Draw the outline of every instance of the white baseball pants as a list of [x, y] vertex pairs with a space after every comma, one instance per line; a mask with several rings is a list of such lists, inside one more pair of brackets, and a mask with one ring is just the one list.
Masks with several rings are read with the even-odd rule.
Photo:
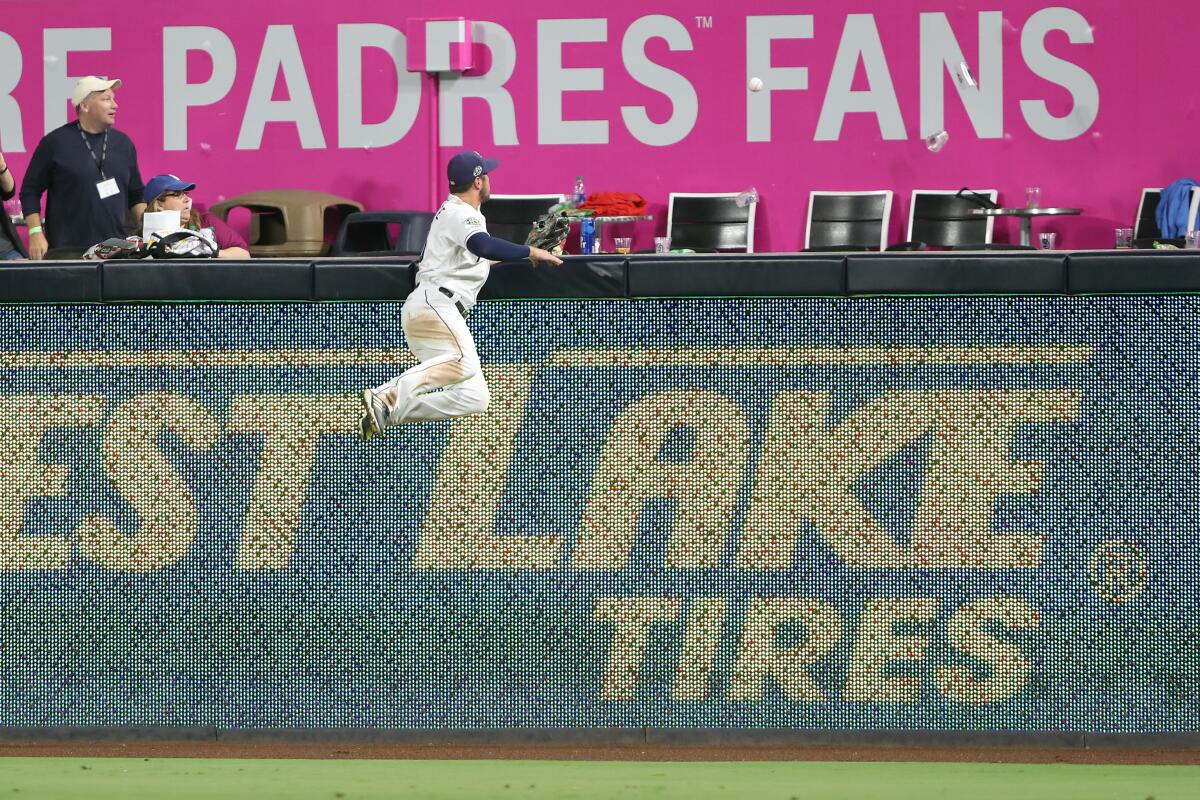
[[490, 397], [473, 338], [454, 300], [441, 293], [434, 285], [421, 285], [410, 294], [403, 305], [401, 320], [409, 348], [421, 363], [373, 390], [388, 409], [387, 422], [389, 426], [410, 422], [439, 420], [484, 412], [488, 406]]

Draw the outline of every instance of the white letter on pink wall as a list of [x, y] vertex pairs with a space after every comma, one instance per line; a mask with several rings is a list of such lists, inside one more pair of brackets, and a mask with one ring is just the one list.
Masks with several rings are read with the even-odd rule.
[[518, 145], [518, 139], [513, 98], [510, 92], [504, 88], [514, 71], [517, 55], [515, 43], [510, 33], [501, 25], [490, 22], [473, 22], [472, 41], [476, 44], [484, 43], [491, 55], [491, 65], [486, 73], [465, 75], [450, 73], [440, 76], [439, 124], [441, 132], [440, 145], [458, 147], [463, 145], [463, 100], [468, 97], [481, 99], [486, 103], [491, 114], [494, 145]]
[[756, 93], [749, 93], [747, 97], [747, 142], [771, 142], [771, 100], [773, 92], [785, 90], [806, 90], [808, 86], [808, 69], [804, 67], [771, 67], [771, 44], [774, 39], [811, 39], [813, 35], [813, 15], [779, 15], [775, 16], [747, 16], [746, 23], [747, 80], [756, 76], [764, 82], [764, 88]]
[[[421, 74], [408, 72], [406, 68], [407, 41], [403, 33], [395, 28], [380, 24], [343, 24], [338, 26], [338, 146], [342, 148], [359, 147], [384, 147], [401, 140], [408, 134], [418, 114], [421, 97]], [[387, 119], [377, 123], [363, 123], [362, 53], [365, 48], [375, 48], [386, 52], [393, 64], [397, 85], [397, 94], [393, 108]]]
[[[973, 74], [977, 86], [971, 87], [959, 76], [954, 82], [959, 97], [978, 137], [984, 139], [1003, 137], [1003, 69], [1002, 36], [1003, 13], [997, 12], [980, 12], [978, 21], [979, 57]], [[945, 13], [920, 14], [920, 84], [921, 136], [929, 136], [944, 129], [944, 103], [945, 69], [955, 76], [966, 61]]]
[[645, 53], [645, 45], [650, 38], [663, 38], [672, 51], [692, 51], [693, 44], [687, 29], [676, 19], [661, 14], [638, 18], [627, 30], [622, 41], [622, 58], [628, 74], [643, 85], [665, 95], [672, 101], [673, 113], [664, 123], [652, 122], [643, 106], [622, 106], [621, 113], [629, 132], [638, 140], [651, 146], [664, 146], [674, 144], [685, 138], [693, 130], [698, 114], [698, 97], [693, 85], [683, 76], [651, 61]]
[[19, 106], [11, 95], [20, 81], [23, 70], [22, 56], [18, 43], [9, 35], [0, 31], [0, 151], [15, 152], [24, 152], [22, 118]]
[[[847, 17], [818, 123], [815, 141], [835, 141], [839, 139], [845, 115], [849, 113], [871, 113], [876, 115], [882, 138], [886, 140], [904, 140], [907, 135], [874, 17], [870, 14], [851, 14]], [[870, 89], [853, 92], [852, 87], [857, 65], [861, 58]]]
[[549, 19], [538, 21], [538, 135], [540, 144], [608, 144], [608, 120], [563, 120], [562, 96], [567, 91], [601, 92], [605, 86], [603, 68], [564, 68], [562, 62], [562, 45], [567, 42], [607, 42], [607, 19]]
[[[165, 151], [187, 150], [188, 144], [188, 111], [190, 107], [211, 105], [224, 98], [233, 86], [236, 72], [237, 57], [231, 41], [221, 30], [209, 27], [164, 27], [163, 33], [163, 130]], [[212, 61], [212, 73], [208, 80], [198, 83], [187, 83], [188, 51], [204, 51]]]
[[1033, 73], [1064, 88], [1072, 95], [1073, 109], [1061, 118], [1052, 116], [1044, 100], [1022, 100], [1020, 105], [1027, 124], [1039, 136], [1052, 140], [1067, 140], [1080, 136], [1090, 128], [1097, 118], [1100, 100], [1098, 87], [1091, 75], [1077, 65], [1060, 59], [1050, 54], [1045, 47], [1046, 34], [1053, 30], [1063, 30], [1072, 44], [1090, 44], [1094, 42], [1092, 30], [1086, 19], [1074, 10], [1058, 7], [1044, 9], [1031, 16], [1022, 30], [1021, 49], [1026, 64]]
[[75, 84], [82, 75], [68, 75], [67, 69], [68, 53], [83, 51], [111, 51], [111, 28], [64, 28], [43, 30], [44, 71], [44, 132], [48, 132], [69, 121], [67, 104]]
[[[260, 148], [265, 125], [269, 122], [290, 122], [296, 126], [303, 149], [318, 149], [326, 146], [293, 25], [271, 25], [267, 30], [236, 145], [237, 150], [256, 150]], [[287, 100], [271, 100], [278, 73], [282, 73], [288, 96]]]

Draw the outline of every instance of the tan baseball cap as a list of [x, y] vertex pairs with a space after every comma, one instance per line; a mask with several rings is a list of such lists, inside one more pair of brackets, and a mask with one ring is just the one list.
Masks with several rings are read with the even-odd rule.
[[111, 89], [115, 89], [121, 87], [121, 81], [117, 79], [110, 80], [96, 76], [87, 76], [82, 78], [76, 83], [71, 96], [73, 106], [78, 107], [92, 92], [101, 92]]

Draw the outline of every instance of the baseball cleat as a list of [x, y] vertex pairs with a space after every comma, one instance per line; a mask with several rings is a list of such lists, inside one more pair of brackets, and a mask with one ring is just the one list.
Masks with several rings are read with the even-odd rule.
[[360, 437], [362, 441], [368, 441], [374, 437], [382, 435], [385, 427], [387, 414], [383, 404], [375, 395], [371, 389], [365, 389], [361, 396], [362, 404], [365, 412], [360, 422]]
[[365, 412], [360, 419], [360, 426], [359, 435], [360, 441], [365, 442], [369, 441], [377, 436], [371, 421], [371, 415]]

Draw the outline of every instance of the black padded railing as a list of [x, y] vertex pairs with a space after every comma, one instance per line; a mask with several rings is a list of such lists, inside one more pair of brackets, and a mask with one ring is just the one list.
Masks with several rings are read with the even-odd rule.
[[[519, 262], [495, 264], [479, 299], [700, 297], [705, 296], [752, 297], [894, 295], [1200, 293], [1200, 251], [1151, 250], [1143, 251], [1065, 251], [849, 253], [568, 257], [560, 267]], [[317, 301], [401, 301], [413, 287], [414, 269], [407, 258], [183, 260], [16, 262], [0, 267], [0, 303], [56, 303], [216, 301], [298, 302]]]

